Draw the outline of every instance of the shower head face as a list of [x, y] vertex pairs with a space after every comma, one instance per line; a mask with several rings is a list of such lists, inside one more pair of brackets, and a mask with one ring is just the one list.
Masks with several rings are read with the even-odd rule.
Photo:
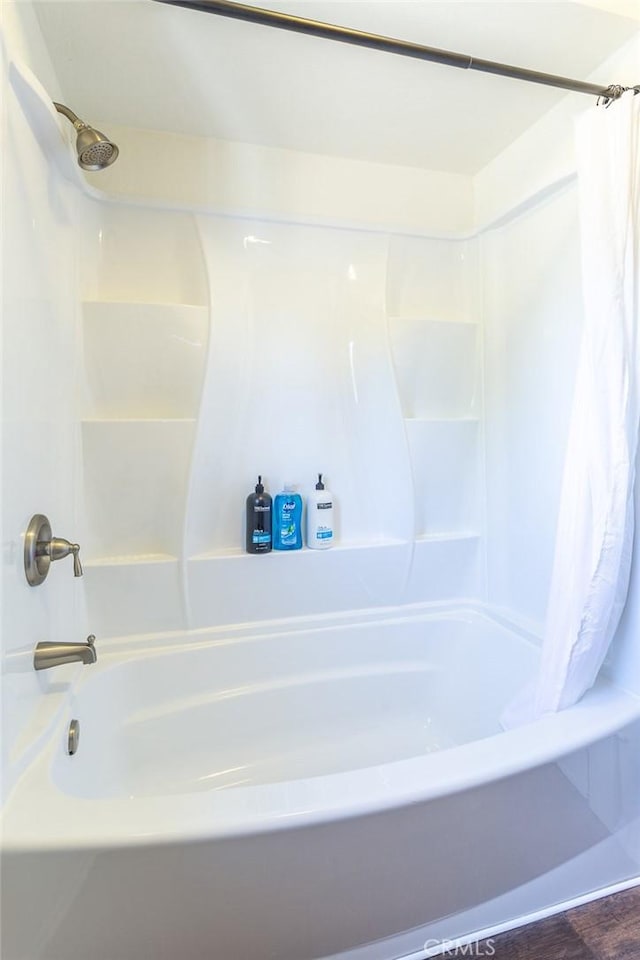
[[110, 165], [117, 159], [119, 152], [117, 145], [109, 140], [103, 133], [89, 126], [83, 126], [78, 133], [76, 148], [78, 156], [78, 163], [82, 169], [93, 171], [99, 171]]

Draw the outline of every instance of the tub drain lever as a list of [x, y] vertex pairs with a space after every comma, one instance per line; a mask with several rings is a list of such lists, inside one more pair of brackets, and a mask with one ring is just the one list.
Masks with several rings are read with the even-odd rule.
[[80, 726], [78, 719], [72, 719], [69, 725], [67, 741], [67, 752], [69, 756], [73, 755], [77, 752], [79, 744]]

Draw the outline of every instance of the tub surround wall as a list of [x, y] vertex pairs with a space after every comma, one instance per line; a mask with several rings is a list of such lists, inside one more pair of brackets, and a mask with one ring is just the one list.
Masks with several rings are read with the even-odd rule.
[[24, 573], [23, 534], [33, 513], [48, 514], [54, 534], [81, 542], [81, 489], [76, 396], [79, 353], [76, 242], [76, 190], [63, 180], [36, 136], [9, 80], [9, 66], [14, 45], [24, 57], [38, 62], [54, 96], [60, 93], [28, 5], [2, 3], [0, 49], [3, 160], [2, 179], [2, 227], [6, 241], [2, 249], [3, 378], [2, 415], [2, 628], [0, 635], [2, 662], [2, 792], [6, 797], [19, 774], [47, 734], [48, 708], [64, 699], [66, 681], [77, 672], [75, 667], [62, 669], [55, 686], [47, 675], [36, 674], [31, 663], [37, 641], [81, 641], [87, 635], [82, 581], [74, 578], [70, 559], [55, 563], [46, 582], [35, 589], [29, 586]]
[[[84, 417], [82, 424], [87, 554], [87, 596], [92, 628], [104, 635], [197, 627], [401, 603], [476, 597], [480, 594], [481, 478], [478, 433], [482, 403], [477, 331], [477, 262], [475, 244], [209, 216], [96, 203], [83, 238]], [[303, 494], [312, 488], [318, 471], [326, 474], [337, 502], [337, 545], [329, 552], [276, 553], [256, 559], [243, 553], [244, 500], [260, 472], [274, 495], [288, 479], [298, 483]], [[427, 359], [428, 369], [414, 363], [416, 341]]]
[[[411, 497], [401, 482], [402, 504], [412, 503], [411, 535], [396, 537], [383, 532], [384, 547], [395, 577], [383, 576], [384, 598], [405, 601], [484, 596], [484, 567], [488, 563], [489, 601], [540, 628], [546, 602], [545, 569], [535, 582], [522, 573], [537, 553], [529, 547], [534, 540], [548, 559], [557, 507], [554, 486], [562, 440], [552, 408], [569, 410], [560, 354], [535, 339], [543, 309], [517, 264], [508, 267], [513, 243], [538, 250], [540, 284], [546, 283], [545, 262], [554, 246], [554, 200], [526, 220], [507, 223], [467, 243], [381, 233], [387, 244], [385, 314], [400, 411], [394, 430], [404, 421], [405, 448], [397, 463], [400, 477], [408, 462], [414, 489]], [[86, 386], [82, 430], [85, 453], [89, 599], [100, 628], [108, 634], [218, 622], [237, 605], [225, 576], [209, 601], [212, 563], [244, 562], [244, 558], [219, 556], [234, 545], [226, 532], [198, 533], [195, 504], [205, 511], [218, 509], [195, 467], [203, 442], [198, 420], [207, 414], [208, 368], [215, 360], [205, 347], [205, 324], [215, 335], [229, 320], [209, 311], [209, 267], [204, 268], [195, 217], [185, 212], [148, 208], [178, 180], [161, 164], [144, 203], [141, 177], [120, 161], [94, 181], [115, 194], [139, 198], [132, 203], [90, 202], [83, 279]], [[356, 162], [276, 151], [270, 161], [282, 163], [278, 201], [283, 215], [349, 223], [351, 217], [396, 222], [399, 209], [419, 211], [422, 231], [439, 232], [447, 209], [458, 236], [471, 223], [470, 178], [444, 179], [434, 171], [404, 171]], [[542, 186], [522, 167], [520, 146], [516, 144], [473, 179], [477, 220], [499, 219], [505, 211], [494, 185], [501, 172], [522, 186], [509, 202], [518, 204]], [[240, 189], [265, 191], [253, 178], [265, 148], [225, 145], [235, 153], [240, 179], [184, 177], [194, 201], [232, 211]], [[123, 500], [109, 506], [104, 490], [122, 489], [126, 459], [99, 460], [107, 442], [131, 454], [131, 473], [140, 479], [124, 525], [109, 519]], [[134, 150], [157, 139], [155, 154], [176, 160], [219, 148], [202, 140], [187, 150], [186, 138], [144, 131], [121, 131], [131, 136]], [[526, 415], [528, 388], [538, 389], [557, 443], [548, 463], [538, 428], [518, 434], [516, 409]], [[312, 162], [330, 165], [337, 189], [313, 207], [310, 193], [300, 194], [295, 186], [314, 184]], [[157, 338], [148, 358], [125, 356], [118, 330], [137, 328], [143, 338], [157, 321]], [[385, 189], [383, 173], [391, 170], [402, 191], [420, 173], [430, 212], [407, 203], [407, 195]], [[345, 536], [354, 549], [334, 561], [339, 594], [353, 553], [364, 566], [371, 536]], [[526, 343], [536, 351], [538, 376], [501, 382], [505, 361], [528, 363]], [[561, 265], [577, 249], [576, 228], [565, 223], [558, 251], [558, 290], [571, 279]], [[369, 604], [375, 578], [357, 575], [358, 589], [343, 591], [341, 604]], [[491, 376], [486, 466], [480, 371], [484, 353]], [[141, 371], [153, 400], [146, 409], [129, 385], [122, 392], [112, 386], [125, 373], [130, 385]], [[566, 174], [565, 147], [560, 145], [550, 155], [546, 184]], [[477, 340], [479, 273], [486, 276], [485, 338]], [[162, 531], [154, 529], [150, 477], [167, 512]], [[631, 43], [602, 69], [621, 75], [636, 47]], [[496, 524], [485, 552], [483, 472], [489, 491], [488, 508]], [[579, 304], [568, 292], [563, 295], [560, 324], [578, 316]], [[550, 131], [542, 121], [526, 143], [536, 156]], [[168, 404], [160, 403], [162, 365], [172, 368]], [[309, 590], [313, 594], [321, 559], [307, 557]], [[621, 677], [636, 663], [624, 650], [616, 659]], [[119, 613], [109, 599], [116, 586], [128, 599]], [[241, 501], [255, 478], [234, 478]], [[199, 348], [187, 349], [184, 343], [197, 329]], [[161, 600], [149, 605], [146, 597], [160, 584]], [[316, 610], [317, 599], [303, 602], [296, 612]], [[319, 237], [333, 228], [298, 227]], [[544, 393], [549, 369], [556, 371], [553, 389]], [[520, 449], [515, 459], [503, 447], [508, 440]], [[528, 535], [522, 532], [522, 518], [535, 518]], [[532, 483], [531, 456], [541, 483]], [[139, 536], [126, 540], [139, 519]], [[342, 484], [330, 478], [339, 500]], [[473, 261], [482, 245], [482, 268]], [[168, 444], [180, 455], [164, 457]], [[576, 98], [568, 97], [561, 110], [567, 111]], [[383, 194], [394, 210], [377, 203]], [[516, 311], [531, 319], [517, 322]], [[375, 236], [351, 230], [353, 237]], [[426, 357], [420, 369], [413, 358]], [[549, 328], [550, 337], [565, 327]]]
[[[274, 496], [288, 478], [301, 485], [302, 493], [314, 484], [319, 470], [327, 474], [338, 503], [338, 542], [361, 543], [410, 539], [411, 518], [406, 506], [411, 487], [402, 432], [398, 431], [399, 409], [386, 340], [385, 313], [386, 237], [258, 222], [234, 222], [199, 217], [211, 292], [212, 335], [209, 367], [202, 407], [199, 457], [194, 464], [192, 517], [187, 532], [187, 553], [239, 551], [243, 543], [241, 518], [254, 476], [262, 472]], [[396, 510], [389, 503], [389, 486], [397, 487]]]
[[[245, 287], [256, 301], [270, 287], [272, 300], [286, 302], [301, 261], [291, 239], [279, 295], [261, 272], [239, 265], [245, 250], [233, 267], [239, 282], [234, 292], [220, 272], [216, 283], [228, 300], [220, 317], [212, 286], [218, 259], [209, 251], [204, 263], [199, 233], [208, 222], [244, 230], [277, 227], [270, 222], [200, 216], [166, 208], [168, 192], [178, 181], [194, 193], [187, 199], [231, 211], [244, 190], [248, 207], [262, 196], [270, 213], [316, 220], [317, 226], [279, 226], [293, 238], [296, 229], [322, 246], [331, 235], [354, 245], [379, 242], [374, 286], [384, 272], [384, 307], [371, 327], [370, 359], [390, 400], [384, 438], [361, 435], [378, 399], [371, 388], [368, 412], [353, 391], [355, 354], [367, 341], [363, 320], [359, 341], [332, 342], [343, 385], [351, 383], [351, 430], [361, 448], [349, 443], [348, 456], [360, 466], [329, 477], [343, 512], [342, 549], [329, 561], [304, 555], [297, 567], [306, 586], [289, 612], [302, 614], [326, 609], [368, 605], [379, 594], [381, 603], [487, 596], [490, 602], [540, 627], [546, 596], [544, 586], [531, 598], [522, 572], [534, 553], [517, 517], [536, 516], [530, 534], [548, 555], [556, 508], [553, 484], [561, 438], [549, 466], [539, 449], [538, 472], [547, 482], [530, 484], [529, 451], [510, 412], [528, 403], [516, 382], [501, 384], [499, 367], [508, 354], [525, 359], [517, 340], [526, 326], [514, 326], [506, 340], [499, 324], [513, 322], [513, 310], [530, 303], [517, 271], [508, 268], [511, 238], [526, 246], [530, 238], [519, 220], [472, 240], [442, 240], [321, 227], [323, 220], [397, 223], [400, 209], [420, 219], [420, 230], [437, 234], [445, 226], [459, 235], [471, 224], [471, 178], [321, 157], [245, 145], [199, 142], [186, 151], [185, 137], [130, 130], [132, 153], [156, 137], [169, 166], [154, 167], [154, 179], [140, 180], [143, 163], [119, 162], [98, 181], [103, 189], [137, 201], [79, 200], [84, 233], [82, 272], [84, 374], [82, 438], [85, 497], [81, 535], [86, 545], [88, 599], [96, 630], [108, 634], [204, 625], [242, 617], [233, 564], [247, 562], [237, 553], [239, 511], [232, 520], [229, 496], [244, 498], [258, 471], [248, 463], [231, 478], [212, 480], [215, 458], [201, 476], [207, 442], [203, 426], [221, 395], [211, 371], [225, 360], [208, 347], [209, 327], [236, 359], [240, 352], [230, 312], [238, 312]], [[500, 170], [518, 171], [517, 143], [474, 179], [477, 217], [486, 220], [502, 215], [493, 185]], [[486, 465], [480, 370], [483, 350], [492, 374]], [[318, 294], [352, 263], [347, 254], [342, 266], [309, 265]], [[487, 337], [478, 341], [479, 244], [486, 278]], [[400, 510], [371, 527], [373, 512], [393, 488], [399, 490]], [[202, 162], [223, 150], [232, 152], [238, 179], [211, 175], [229, 169]], [[493, 541], [484, 548], [484, 481], [488, 485]], [[173, 177], [177, 156], [198, 158], [193, 176]], [[619, 73], [637, 48], [631, 43], [603, 68]], [[315, 164], [332, 177], [335, 191], [319, 195], [310, 185], [324, 180]], [[513, 438], [521, 451], [505, 472], [504, 442]], [[331, 570], [335, 583], [321, 603], [315, 584]], [[331, 473], [309, 453], [300, 474]], [[624, 651], [616, 659], [621, 677], [636, 661]], [[544, 227], [533, 227], [532, 243], [545, 250]], [[565, 229], [566, 251], [575, 250], [575, 225]], [[283, 463], [270, 477], [273, 490], [288, 471]], [[355, 519], [362, 503], [368, 504], [367, 530]], [[213, 428], [227, 454], [223, 418]], [[146, 343], [147, 350], [130, 351], [122, 335], [126, 328], [128, 342]], [[408, 202], [415, 187], [430, 209]], [[503, 510], [505, 500], [524, 489], [528, 495]], [[256, 170], [280, 187], [270, 195]], [[249, 616], [263, 616], [265, 606], [258, 598]], [[500, 281], [514, 296], [500, 304]], [[114, 590], [127, 599], [118, 609], [111, 601]], [[323, 323], [318, 311], [312, 323], [316, 336]], [[562, 147], [554, 169], [564, 174]], [[485, 595], [484, 570], [488, 562], [490, 589]], [[566, 315], [575, 317], [574, 304], [565, 299]], [[317, 404], [306, 390], [306, 413]], [[259, 323], [255, 310], [240, 323]], [[375, 476], [385, 478], [378, 488], [369, 486]], [[247, 416], [236, 402], [233, 417]], [[297, 558], [278, 557], [284, 568]], [[288, 304], [291, 330], [295, 300]], [[538, 330], [534, 307], [530, 331]], [[417, 222], [404, 216], [405, 230]], [[392, 174], [398, 190], [387, 189]], [[222, 522], [211, 519], [223, 508]], [[568, 399], [551, 393], [562, 406]]]
[[[191, 614], [194, 625], [297, 615], [388, 602], [401, 591], [407, 578], [412, 528], [411, 479], [386, 337], [385, 314], [386, 237], [258, 222], [233, 222], [199, 217], [210, 285], [212, 338], [192, 480], [186, 535]], [[288, 479], [298, 484], [302, 494], [313, 487], [318, 472], [325, 472], [337, 502], [337, 544], [329, 554], [277, 553], [257, 558], [243, 554], [243, 503], [260, 472], [273, 496]]]
[[[475, 229], [482, 257], [478, 270], [485, 285], [482, 309], [476, 296], [475, 314], [460, 307], [472, 284], [460, 284], [455, 272], [439, 264], [456, 245], [391, 235], [388, 257], [387, 320], [410, 466], [423, 479], [414, 504], [413, 588], [404, 594], [405, 600], [448, 595], [442, 563], [420, 563], [434, 552], [420, 538], [440, 536], [446, 569], [459, 568], [461, 595], [480, 596], [540, 632], [544, 617], [571, 382], [581, 308], [578, 275], [577, 214], [563, 194], [574, 177], [573, 116], [590, 101], [571, 94], [473, 179], [384, 166], [124, 128], [117, 134], [132, 147], [131, 161], [149, 150], [163, 159], [150, 179], [142, 162], [117, 164], [92, 182], [136, 203], [187, 203], [228, 213], [264, 210], [270, 215], [352, 226], [391, 224], [405, 231], [462, 236]], [[395, 308], [394, 285], [409, 267], [411, 244], [424, 242], [429, 252], [421, 262], [427, 298]], [[640, 668], [629, 638], [635, 621], [631, 605], [612, 658], [618, 679], [640, 691]], [[639, 50], [636, 37], [589, 78], [599, 80], [616, 76], [629, 83]], [[187, 580], [197, 598], [211, 589], [206, 565], [217, 561], [215, 544], [201, 544]], [[482, 423], [482, 389], [477, 373], [484, 362], [488, 374], [487, 423]], [[403, 545], [388, 545], [395, 566], [406, 565]], [[206, 623], [205, 607], [194, 599], [192, 623]], [[177, 161], [189, 163], [190, 175], [179, 180], [171, 174]], [[489, 512], [489, 541], [472, 540], [485, 526], [484, 509]], [[555, 290], [544, 303], [541, 290], [548, 282]], [[532, 246], [531, 271], [520, 253]], [[354, 601], [368, 603], [367, 590], [353, 594]], [[316, 191], [316, 185], [331, 182], [331, 192]], [[314, 582], [318, 558], [308, 560]], [[421, 354], [425, 365], [419, 371], [414, 359]], [[437, 284], [440, 275], [452, 278], [450, 284]], [[520, 418], [528, 418], [529, 428], [521, 430]], [[230, 580], [220, 591], [228, 599]], [[394, 188], [384, 178], [393, 171]], [[474, 349], [476, 330], [484, 331]], [[489, 591], [483, 594], [485, 569]]]
[[557, 516], [582, 317], [577, 197], [574, 185], [527, 212], [513, 222], [482, 236], [484, 340], [486, 383], [487, 545], [488, 602], [528, 620], [535, 632], [542, 631], [552, 568]]
[[[456, 595], [482, 597], [540, 632], [544, 618], [571, 379], [563, 374], [572, 367], [581, 310], [577, 266], [577, 220], [557, 193], [557, 185], [574, 177], [573, 116], [589, 101], [570, 95], [474, 178], [374, 164], [128, 128], [114, 131], [130, 149], [125, 159], [92, 181], [113, 195], [137, 204], [172, 203], [229, 214], [256, 214], [327, 224], [457, 236], [478, 231], [477, 240], [448, 242], [388, 235], [387, 321], [410, 467], [414, 478], [414, 541], [409, 558], [406, 541], [381, 547], [375, 557], [387, 552], [395, 578], [383, 577], [385, 599], [399, 601], [451, 597], [450, 570], [457, 569]], [[217, 531], [184, 546], [185, 623], [205, 625], [218, 616], [237, 618], [233, 574], [221, 575], [229, 560], [219, 555], [232, 544]], [[615, 75], [628, 83], [639, 52], [637, 37], [610, 58], [589, 78], [598, 81]], [[360, 542], [355, 555], [333, 560], [337, 579], [326, 598], [340, 596], [347, 569], [366, 563], [367, 546]], [[329, 566], [307, 557], [309, 596], [291, 611], [315, 611], [314, 582]], [[360, 589], [343, 592], [341, 603], [369, 604], [371, 575], [356, 575]], [[190, 486], [204, 512], [217, 509], [194, 467]], [[400, 310], [394, 303], [395, 287], [413, 272], [413, 291]], [[484, 361], [489, 376], [486, 439], [482, 416], [480, 370]], [[640, 669], [623, 640], [617, 678]], [[453, 267], [452, 252], [466, 250], [465, 282]], [[531, 244], [536, 287], [520, 253]], [[150, 175], [141, 159], [150, 152], [161, 159]], [[426, 253], [412, 265], [412, 245], [422, 243]], [[485, 509], [489, 512], [490, 540], [484, 545]], [[546, 282], [554, 288], [544, 303], [539, 295]], [[480, 275], [485, 279], [485, 303], [479, 304]], [[172, 171], [187, 164], [188, 175], [177, 179]], [[238, 480], [238, 488], [249, 489], [254, 477]], [[481, 341], [476, 341], [477, 320], [485, 326]], [[331, 477], [333, 490], [339, 498], [342, 486]], [[521, 430], [520, 418], [530, 418], [530, 428]], [[482, 256], [478, 269], [468, 258]], [[265, 606], [257, 600], [252, 616]], [[218, 321], [212, 309], [212, 330]]]

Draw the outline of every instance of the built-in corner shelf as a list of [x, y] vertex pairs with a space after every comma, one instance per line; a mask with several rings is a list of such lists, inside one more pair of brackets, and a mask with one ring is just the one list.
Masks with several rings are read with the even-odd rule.
[[476, 541], [480, 538], [480, 533], [476, 531], [470, 531], [465, 530], [461, 531], [449, 531], [437, 533], [426, 533], [415, 536], [415, 542], [419, 544], [436, 544], [453, 542]]
[[118, 568], [132, 566], [132, 565], [169, 564], [177, 562], [177, 557], [167, 553], [150, 553], [146, 554], [134, 554], [103, 556], [95, 557], [89, 559], [84, 562], [84, 569], [88, 569], [114, 567]]
[[[331, 553], [349, 551], [364, 551], [378, 548], [406, 546], [410, 541], [394, 538], [377, 540], [347, 541], [338, 541], [328, 549], [322, 550], [313, 549], [305, 546], [297, 550], [273, 550], [261, 556], [262, 559], [268, 562], [268, 558], [290, 556], [298, 557], [305, 556], [327, 555]], [[225, 559], [238, 559], [246, 557], [253, 559], [253, 555], [249, 555], [242, 547], [238, 546], [203, 552], [189, 558], [190, 561], [207, 561]]]
[[[413, 543], [437, 545], [441, 543], [475, 541], [481, 536], [477, 531], [469, 530], [435, 532], [417, 535], [413, 541], [396, 538], [387, 539], [337, 542], [328, 550], [316, 550], [305, 546], [297, 550], [273, 550], [261, 556], [262, 560], [269, 562], [269, 558], [323, 556], [338, 552], [367, 551], [390, 548], [407, 547]], [[189, 562], [203, 562], [230, 559], [237, 560], [248, 557], [251, 561], [254, 556], [249, 554], [240, 546], [202, 552], [188, 558]], [[98, 562], [110, 562], [108, 557]]]
[[449, 424], [453, 425], [463, 423], [472, 423], [477, 424], [480, 422], [480, 418], [476, 416], [417, 416], [415, 417], [405, 417], [404, 422], [410, 425], [429, 424]]
[[196, 423], [196, 418], [192, 417], [137, 417], [133, 418], [121, 417], [87, 417], [79, 422], [83, 425], [130, 425], [135, 424], [139, 425], [146, 424], [183, 424], [192, 425]]
[[427, 325], [436, 324], [440, 324], [448, 326], [466, 326], [478, 328], [479, 322], [477, 318], [446, 317], [442, 316], [429, 315], [425, 313], [416, 315], [414, 314], [392, 314], [388, 315], [388, 320], [391, 325], [400, 324], [416, 324], [422, 327]]

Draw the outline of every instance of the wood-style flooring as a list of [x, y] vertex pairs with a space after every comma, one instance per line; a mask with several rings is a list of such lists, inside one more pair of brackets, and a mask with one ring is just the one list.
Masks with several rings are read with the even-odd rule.
[[640, 885], [561, 914], [475, 944], [471, 953], [469, 946], [448, 953], [443, 957], [458, 960], [462, 957], [491, 958], [495, 960], [640, 960]]

